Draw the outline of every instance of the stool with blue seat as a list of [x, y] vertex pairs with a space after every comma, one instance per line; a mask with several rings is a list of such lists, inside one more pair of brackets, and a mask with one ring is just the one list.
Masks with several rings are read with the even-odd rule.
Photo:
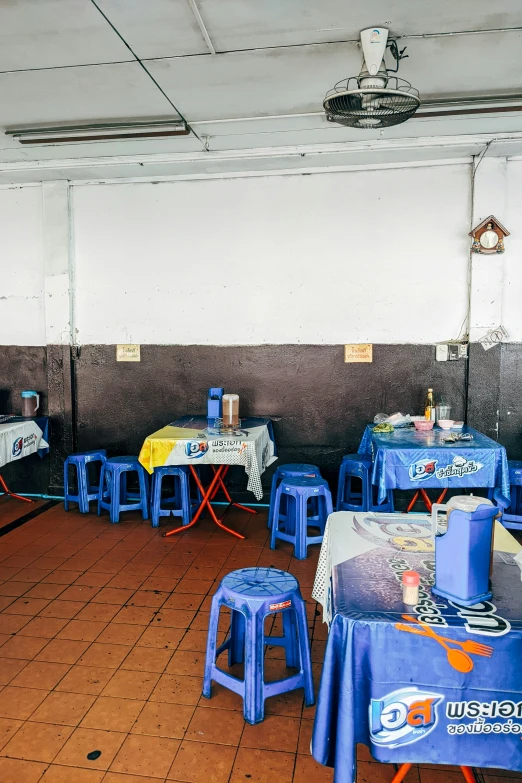
[[[69, 511], [69, 502], [74, 502], [78, 504], [78, 510], [82, 513], [89, 513], [89, 502], [99, 499], [99, 485], [90, 482], [88, 464], [99, 463], [101, 467], [107, 459], [107, 453], [105, 449], [99, 449], [74, 454], [67, 457], [64, 462], [64, 510]], [[77, 494], [73, 493], [70, 488], [69, 475], [69, 467], [72, 466], [76, 471]]]
[[[306, 559], [308, 545], [322, 543], [327, 518], [333, 511], [331, 494], [327, 482], [321, 478], [298, 478], [284, 479], [277, 489], [275, 497], [270, 549], [275, 549], [277, 540], [283, 540], [294, 544], [294, 558], [301, 560]], [[312, 536], [308, 534], [308, 525], [320, 528], [320, 534]], [[280, 514], [280, 508], [284, 497], [287, 506], [284, 515]]]
[[[132, 455], [107, 459], [103, 465], [100, 480], [100, 489], [98, 503], [98, 516], [102, 514], [102, 509], [109, 510], [111, 523], [118, 523], [120, 512], [125, 511], [132, 511], [141, 510], [143, 520], [148, 519], [148, 477], [145, 470], [136, 457]], [[137, 472], [139, 492], [132, 495], [127, 492], [127, 477], [130, 472]]]
[[[190, 494], [189, 466], [162, 466], [155, 468], [152, 478], [151, 497], [151, 509], [152, 527], [159, 527], [159, 517], [172, 515], [181, 517], [183, 526], [188, 525], [192, 518], [192, 510], [198, 507], [201, 502], [201, 493], [197, 488], [197, 498], [193, 503]], [[174, 493], [169, 497], [162, 499], [162, 491], [163, 479], [171, 475], [174, 479]]]
[[[372, 460], [371, 455], [361, 454], [348, 454], [343, 457], [339, 474], [336, 511], [375, 512], [394, 512], [393, 490], [387, 490], [387, 499], [379, 504], [376, 498], [377, 488], [373, 486], [371, 481], [372, 471]], [[354, 478], [360, 485], [355, 487]]]
[[501, 522], [506, 529], [518, 530], [522, 530], [522, 461], [508, 460], [509, 471], [510, 493], [509, 498], [504, 498], [498, 489], [488, 490], [488, 498], [493, 500], [497, 506], [503, 509]]
[[[274, 503], [277, 489], [282, 480], [291, 478], [308, 477], [312, 478], [321, 477], [320, 470], [317, 466], [305, 463], [290, 463], [284, 465], [278, 466], [274, 473], [272, 480], [268, 519], [268, 528], [272, 527]], [[280, 514], [285, 514], [285, 507], [286, 497], [280, 509]]]
[[[304, 688], [306, 706], [314, 705], [314, 692], [306, 610], [306, 605], [301, 595], [298, 582], [291, 574], [273, 568], [255, 567], [237, 570], [224, 577], [212, 600], [210, 615], [203, 688], [203, 696], [210, 699], [212, 680], [242, 696], [245, 721], [251, 724], [260, 723], [264, 718], [264, 703], [267, 698], [298, 689]], [[280, 680], [269, 682], [264, 681], [264, 663], [265, 645], [282, 646], [285, 651], [286, 665], [290, 668], [297, 668], [298, 672]], [[283, 628], [283, 637], [264, 636], [265, 617], [277, 613], [282, 612]], [[221, 646], [217, 646], [219, 616], [222, 606], [231, 610], [231, 623], [228, 637]], [[244, 676], [242, 680], [218, 667], [217, 658], [224, 650], [228, 650], [228, 665], [244, 663]]]

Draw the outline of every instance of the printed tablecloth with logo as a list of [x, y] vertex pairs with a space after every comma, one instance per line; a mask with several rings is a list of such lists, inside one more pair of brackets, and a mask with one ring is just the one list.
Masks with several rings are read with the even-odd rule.
[[198, 465], [207, 464], [244, 465], [248, 478], [247, 488], [260, 500], [263, 494], [261, 476], [265, 469], [277, 459], [277, 454], [271, 420], [266, 418], [252, 418], [242, 419], [239, 427], [230, 433], [223, 433], [208, 427], [206, 418], [202, 416], [196, 417], [184, 416], [146, 438], [139, 455], [140, 462], [151, 474], [155, 467], [166, 465]]
[[385, 501], [387, 489], [401, 489], [483, 487], [499, 487], [505, 497], [509, 497], [509, 473], [505, 448], [481, 433], [469, 427], [464, 427], [462, 432], [471, 434], [473, 439], [446, 443], [443, 439], [451, 433], [436, 427], [428, 432], [418, 431], [410, 427], [396, 429], [391, 433], [376, 433], [372, 432], [374, 425], [367, 425], [359, 447], [359, 453], [371, 454], [373, 459], [372, 483], [378, 486], [378, 497], [380, 502]]
[[[313, 756], [322, 764], [335, 767], [334, 783], [354, 783], [356, 776], [356, 743], [367, 744], [375, 760], [392, 763], [429, 763], [522, 770], [522, 591], [521, 570], [514, 556], [518, 545], [508, 533], [495, 541], [491, 600], [467, 608], [432, 594], [434, 563], [430, 519], [425, 515], [356, 514], [338, 511], [328, 518], [329, 548], [336, 552], [331, 577], [326, 566], [318, 570], [313, 596], [318, 600], [328, 600], [330, 590], [333, 613], [316, 711], [312, 747]], [[418, 606], [409, 607], [402, 603], [401, 574], [411, 568], [422, 575]], [[436, 639], [417, 621], [427, 624], [436, 633]]]
[[0, 421], [0, 468], [13, 461], [19, 460], [33, 453], [37, 453], [41, 458], [49, 452], [49, 422], [48, 417], [25, 418], [12, 416], [1, 416]]

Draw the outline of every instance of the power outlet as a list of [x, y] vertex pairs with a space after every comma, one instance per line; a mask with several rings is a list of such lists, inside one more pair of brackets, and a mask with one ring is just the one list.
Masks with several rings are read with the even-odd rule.
[[448, 351], [449, 359], [450, 361], [457, 360], [458, 360], [459, 356], [459, 345], [457, 344], [449, 344], [448, 347]]

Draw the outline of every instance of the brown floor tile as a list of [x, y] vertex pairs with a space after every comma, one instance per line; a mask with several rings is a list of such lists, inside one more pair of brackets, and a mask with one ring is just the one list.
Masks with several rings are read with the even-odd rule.
[[23, 724], [23, 721], [9, 718], [0, 718], [0, 750], [7, 744], [17, 731]]
[[107, 574], [99, 573], [88, 570], [78, 578], [74, 583], [78, 585], [83, 585], [91, 587], [102, 587], [106, 585], [111, 579], [111, 575]]
[[53, 639], [47, 645], [37, 656], [37, 661], [46, 661], [51, 662], [72, 664], [76, 663], [88, 647], [89, 642], [60, 639]]
[[162, 609], [177, 609], [193, 611], [197, 611], [201, 606], [203, 599], [203, 595], [198, 595], [192, 596], [185, 593], [173, 593], [163, 606]]
[[153, 690], [159, 678], [158, 674], [147, 672], [143, 672], [118, 670], [103, 690], [103, 695], [113, 697], [146, 700]]
[[107, 627], [107, 623], [99, 621], [75, 620], [69, 621], [65, 627], [58, 633], [57, 638], [62, 639], [68, 639], [78, 641], [85, 641], [90, 642], [95, 640], [103, 630]]
[[40, 616], [45, 617], [49, 617], [71, 619], [81, 611], [85, 607], [85, 603], [77, 601], [63, 601], [59, 599], [54, 599], [41, 611]]
[[188, 579], [185, 577], [175, 586], [175, 592], [180, 593], [186, 593], [192, 595], [206, 595], [213, 586], [213, 580], [195, 579]]
[[[331, 783], [333, 780], [333, 769], [321, 765], [311, 756], [301, 755], [297, 754], [296, 763], [294, 772], [293, 783]], [[393, 771], [386, 782], [389, 783], [393, 776]], [[370, 783], [380, 783], [379, 779], [376, 779]]]
[[259, 749], [279, 750], [287, 752], [296, 752], [297, 747], [300, 721], [296, 719], [282, 716], [266, 716], [262, 723], [255, 725], [246, 724], [240, 742], [241, 746]]
[[0, 658], [0, 686], [9, 684], [14, 677], [28, 664], [28, 660], [16, 659]]
[[129, 606], [120, 607], [112, 607], [118, 610], [113, 620], [117, 623], [132, 624], [144, 626], [147, 626], [154, 618], [156, 610], [149, 607]]
[[131, 599], [135, 591], [131, 589], [108, 587], [104, 587], [98, 592], [96, 596], [92, 599], [93, 603], [105, 603], [119, 605], [121, 606]]
[[11, 682], [11, 686], [19, 686], [27, 688], [32, 688], [48, 690], [52, 690], [69, 671], [71, 665], [51, 662], [31, 661]]
[[140, 775], [138, 776], [115, 772], [108, 772], [103, 779], [103, 783], [157, 783], [158, 778], [145, 777]]
[[302, 689], [299, 689], [268, 698], [265, 702], [265, 714], [268, 715], [272, 714], [300, 718], [302, 713], [304, 698]]
[[201, 696], [198, 706], [205, 708], [214, 709], [233, 710], [243, 712], [243, 701], [241, 696], [234, 692], [226, 688], [218, 683], [212, 682], [211, 691], [211, 699]]
[[[446, 769], [434, 769], [426, 767], [419, 767], [420, 779], [420, 783], [461, 783], [464, 779], [460, 770], [456, 769], [453, 772]], [[389, 773], [390, 765], [378, 765], [388, 770], [388, 779], [389, 777]], [[361, 783], [370, 783], [370, 778], [369, 776]], [[411, 783], [416, 783], [415, 778]], [[509, 780], [506, 777], [504, 781]], [[373, 763], [372, 765], [367, 765], [374, 767]], [[382, 779], [384, 783], [384, 776]], [[408, 773], [408, 779], [410, 774]]]
[[171, 609], [162, 607], [158, 612], [152, 621], [154, 625], [159, 624], [165, 627], [169, 627], [187, 629], [190, 625], [195, 614], [194, 610], [189, 610]]
[[187, 650], [201, 652], [206, 652], [207, 638], [208, 635], [206, 631], [192, 630], [188, 630], [185, 634], [180, 642], [179, 647], [180, 650]]
[[94, 695], [99, 695], [114, 673], [113, 669], [74, 665], [63, 679], [57, 686], [57, 691], [62, 691]]
[[59, 632], [68, 622], [66, 619], [51, 618], [45, 617], [36, 617], [24, 626], [18, 633], [19, 636], [32, 636], [50, 639], [54, 638]]
[[146, 629], [145, 625], [140, 625], [117, 623], [111, 622], [100, 635], [97, 639], [97, 642], [105, 644], [130, 645], [134, 645]]
[[196, 677], [203, 677], [205, 661], [205, 654], [202, 652], [176, 650], [173, 655], [165, 673], [172, 674], [186, 675]]
[[26, 582], [8, 581], [0, 584], [0, 595], [18, 597], [25, 594], [31, 589], [31, 585]]
[[67, 600], [87, 602], [94, 598], [101, 588], [97, 587], [78, 584], [75, 583], [66, 588], [60, 595], [60, 600]]
[[164, 779], [172, 765], [180, 744], [178, 740], [155, 736], [137, 735], [131, 735], [124, 742], [111, 766], [111, 771], [147, 776]]
[[24, 597], [18, 598], [3, 610], [3, 614], [28, 615], [33, 617], [36, 615], [49, 604], [49, 599], [29, 598], [25, 596]]
[[141, 585], [141, 590], [145, 590], [149, 591], [158, 590], [164, 592], [170, 592], [174, 588], [178, 581], [177, 579], [172, 579], [159, 577], [149, 576]]
[[0, 758], [0, 780], [4, 783], [38, 783], [47, 766], [45, 763], [6, 758]]
[[178, 646], [185, 633], [184, 629], [172, 628], [165, 628], [154, 626], [149, 626], [137, 642], [137, 645], [141, 647], [148, 647], [175, 650]]
[[[73, 773], [74, 777], [72, 777], [71, 767], [61, 766], [52, 764], [48, 769], [39, 783], [101, 783], [102, 779], [106, 780], [104, 771], [75, 768]], [[132, 781], [127, 782], [132, 783]]]
[[239, 748], [230, 779], [230, 783], [245, 783], [246, 779], [250, 783], [292, 783], [295, 759], [295, 754], [247, 748]]
[[[395, 773], [394, 766], [390, 764], [383, 764], [375, 762], [371, 763], [361, 761], [357, 763], [357, 783], [389, 783]], [[417, 766], [415, 764], [409, 771], [404, 783], [419, 783], [419, 774]], [[320, 765], [309, 756], [310, 761], [308, 767], [304, 764], [304, 769], [311, 769], [314, 764], [319, 768], [318, 776], [322, 770], [327, 770], [327, 768]], [[446, 779], [449, 783], [453, 783], [453, 779], [450, 772], [450, 777]], [[460, 783], [464, 780], [459, 771]], [[303, 757], [298, 756], [298, 760]], [[312, 778], [319, 780], [320, 778]]]
[[141, 734], [166, 737], [171, 738], [182, 739], [189, 724], [195, 709], [193, 706], [174, 704], [148, 702], [143, 709], [131, 730], [132, 734]]
[[202, 682], [198, 678], [183, 676], [179, 676], [164, 674], [159, 680], [150, 697], [150, 701], [190, 705], [197, 705], [201, 695]]
[[82, 575], [82, 571], [72, 571], [64, 569], [57, 569], [44, 578], [42, 581], [46, 583], [51, 583], [67, 585], [73, 584], [76, 580], [76, 579]]
[[[314, 720], [301, 720], [297, 752], [303, 755], [311, 755], [310, 748], [313, 730]], [[358, 760], [370, 760], [369, 751], [368, 754], [368, 758], [361, 758], [358, 750]], [[366, 746], [357, 746], [361, 748]]]
[[130, 605], [156, 608], [160, 608], [170, 595], [170, 592], [154, 590], [156, 591], [137, 590], [132, 597], [133, 598], [129, 601]]
[[117, 574], [110, 579], [110, 580], [107, 584], [108, 587], [121, 588], [136, 590], [141, 586], [144, 580], [144, 575], [128, 574]]
[[[73, 733], [56, 758], [55, 763], [60, 765], [105, 770], [110, 766], [124, 740], [126, 735], [120, 732], [96, 730], [95, 729], [77, 728]], [[95, 759], [88, 759], [87, 756], [96, 750], [101, 751], [101, 755]]]
[[137, 647], [136, 645], [122, 663], [120, 668], [128, 670], [153, 672], [162, 673], [167, 666], [173, 654], [171, 650], [160, 649], [149, 647]]
[[73, 731], [72, 727], [50, 724], [26, 722], [3, 749], [2, 754], [10, 757], [32, 761], [51, 762], [63, 746]]
[[26, 720], [45, 698], [47, 694], [45, 690], [33, 689], [18, 687], [7, 686], [1, 691], [0, 706], [0, 717], [13, 718], [21, 720]]
[[30, 617], [23, 615], [0, 615], [0, 633], [11, 634], [17, 633], [18, 631], [30, 621]]
[[75, 619], [83, 621], [96, 621], [108, 623], [115, 617], [119, 610], [119, 606], [108, 604], [102, 604], [90, 603], [83, 608], [81, 612], [79, 612]]
[[243, 716], [240, 712], [231, 710], [209, 709], [198, 707], [195, 711], [186, 734], [186, 739], [189, 740], [237, 746], [242, 734], [244, 723]]
[[89, 711], [82, 720], [81, 725], [84, 728], [89, 728], [129, 732], [145, 703], [146, 702], [134, 699], [118, 698], [101, 696], [97, 698]]
[[22, 659], [29, 660], [33, 659], [48, 642], [49, 640], [35, 637], [28, 637], [14, 636], [1, 647], [2, 656], [9, 658]]
[[38, 722], [51, 723], [76, 727], [80, 722], [95, 700], [95, 696], [76, 693], [60, 692], [55, 691], [50, 693], [30, 717], [32, 722]]
[[38, 583], [25, 593], [25, 597], [36, 598], [41, 598], [51, 600], [57, 597], [64, 590], [63, 586], [59, 585], [42, 583]]
[[104, 667], [116, 669], [126, 657], [132, 648], [131, 646], [110, 644], [101, 644], [94, 641], [77, 662], [81, 665]]
[[227, 783], [233, 766], [237, 749], [231, 746], [215, 745], [207, 743], [183, 741], [179, 749], [173, 764], [168, 774], [168, 779], [188, 783], [201, 783], [205, 781], [209, 783]]

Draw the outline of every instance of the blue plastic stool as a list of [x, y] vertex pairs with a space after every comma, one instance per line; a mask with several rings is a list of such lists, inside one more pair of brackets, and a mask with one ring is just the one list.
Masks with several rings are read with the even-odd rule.
[[[379, 504], [374, 496], [377, 490], [371, 483], [372, 465], [371, 455], [361, 454], [348, 454], [343, 457], [340, 469], [338, 483], [337, 503], [336, 507], [337, 511], [374, 512], [394, 512], [393, 491], [387, 490], [387, 500]], [[360, 478], [361, 490], [354, 490], [352, 478]]]
[[[98, 516], [100, 516], [103, 508], [109, 510], [111, 523], [118, 523], [121, 511], [141, 510], [143, 519], [148, 519], [148, 478], [144, 468], [139, 462], [137, 457], [128, 456], [107, 459], [103, 465], [100, 480], [100, 490], [98, 502]], [[139, 483], [139, 497], [136, 502], [130, 502], [131, 496], [126, 489], [127, 472], [137, 471]]]
[[[163, 466], [154, 468], [151, 492], [151, 507], [152, 527], [159, 527], [159, 517], [172, 515], [181, 517], [183, 526], [187, 525], [191, 522], [193, 505], [190, 498], [189, 470], [187, 466]], [[165, 476], [174, 476], [174, 494], [171, 498], [163, 499], [162, 507], [162, 481]], [[198, 489], [198, 497], [201, 495]]]
[[[277, 539], [283, 540], [294, 544], [294, 558], [301, 560], [306, 559], [308, 545], [322, 543], [327, 517], [333, 512], [331, 495], [327, 482], [321, 478], [292, 478], [281, 482], [276, 492], [270, 548], [275, 549]], [[308, 536], [308, 525], [313, 525], [320, 528], [320, 535]], [[283, 519], [279, 512], [281, 501], [286, 495], [286, 513]], [[284, 530], [279, 529], [283, 523]], [[312, 501], [309, 508], [308, 501]]]
[[[303, 463], [289, 463], [291, 464], [282, 465], [277, 468], [273, 476], [271, 488], [268, 521], [268, 528], [272, 527], [274, 505], [277, 488], [283, 479], [303, 477], [321, 477], [320, 471], [318, 467], [314, 465]], [[286, 504], [286, 498], [284, 498], [282, 506], [280, 509], [280, 515], [284, 515], [286, 512], [285, 502]]]
[[[304, 687], [306, 706], [314, 705], [314, 692], [305, 603], [301, 595], [298, 582], [291, 574], [272, 568], [245, 568], [233, 572], [224, 577], [212, 600], [207, 643], [203, 691], [203, 696], [210, 699], [212, 679], [243, 697], [245, 721], [251, 724], [260, 723], [264, 718], [264, 703], [267, 698]], [[264, 645], [284, 647], [287, 666], [299, 669], [297, 673], [277, 681], [264, 683]], [[284, 637], [264, 637], [264, 623], [266, 615], [282, 611]], [[228, 638], [221, 646], [217, 647], [219, 614], [222, 605], [231, 609], [231, 623]], [[217, 667], [217, 658], [224, 650], [228, 650], [228, 664], [244, 663], [244, 679], [240, 680]]]
[[[90, 485], [87, 465], [90, 463], [99, 462], [103, 465], [107, 457], [107, 452], [103, 449], [69, 455], [64, 462], [64, 510], [68, 511], [70, 502], [77, 502], [80, 513], [89, 513], [89, 501], [99, 500], [99, 485]], [[73, 466], [76, 470], [77, 484], [77, 494], [72, 494], [69, 490], [69, 466]]]

